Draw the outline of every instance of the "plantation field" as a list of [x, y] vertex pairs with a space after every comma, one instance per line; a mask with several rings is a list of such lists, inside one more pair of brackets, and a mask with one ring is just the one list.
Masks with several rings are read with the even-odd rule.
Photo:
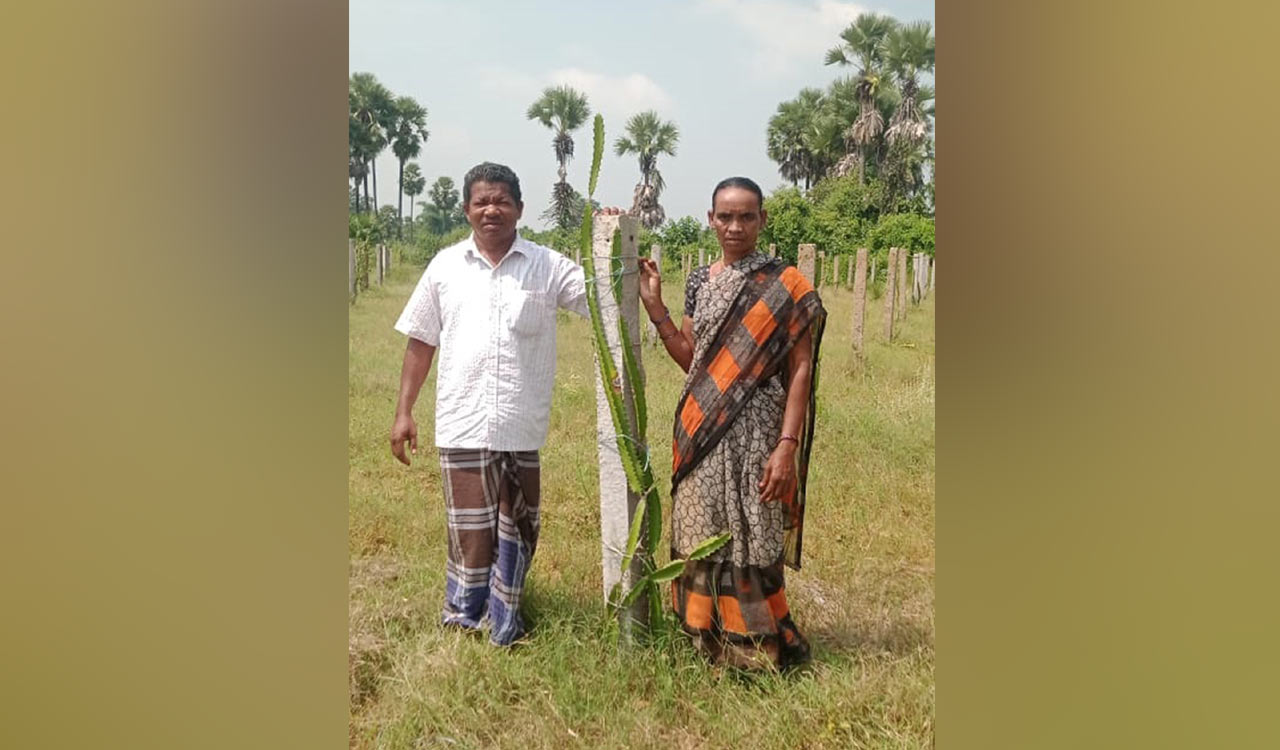
[[[509, 652], [437, 626], [444, 585], [445, 531], [438, 461], [432, 444], [435, 367], [416, 404], [420, 450], [410, 469], [392, 458], [388, 444], [405, 341], [392, 327], [422, 269], [397, 265], [385, 286], [363, 292], [349, 314], [349, 478], [351, 746], [361, 748], [769, 748], [928, 747], [933, 743], [934, 681], [934, 306], [932, 296], [910, 310], [896, 342], [883, 342], [881, 300], [867, 301], [867, 364], [856, 368], [850, 344], [852, 292], [826, 286], [820, 291], [830, 314], [823, 343], [802, 571], [787, 571], [792, 614], [814, 648], [814, 664], [791, 675], [748, 676], [708, 665], [679, 639], [622, 652], [602, 604], [596, 463], [594, 367], [588, 321], [560, 312], [557, 380], [549, 436], [542, 455], [542, 532], [524, 596], [529, 638]], [[670, 428], [683, 374], [659, 347], [644, 345], [651, 451], [665, 510], [669, 510]], [[664, 284], [664, 297], [679, 322], [684, 280], [676, 274]], [[659, 561], [666, 560], [665, 526]]]

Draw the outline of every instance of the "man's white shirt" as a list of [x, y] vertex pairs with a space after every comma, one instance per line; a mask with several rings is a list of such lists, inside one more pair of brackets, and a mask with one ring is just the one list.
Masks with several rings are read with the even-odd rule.
[[485, 448], [497, 451], [538, 450], [544, 444], [548, 430], [556, 356], [556, 308], [564, 308], [588, 316], [583, 268], [557, 252], [517, 236], [509, 251], [495, 267], [476, 250], [473, 236], [438, 252], [427, 267], [395, 326], [396, 330], [437, 348], [435, 443], [438, 448]]

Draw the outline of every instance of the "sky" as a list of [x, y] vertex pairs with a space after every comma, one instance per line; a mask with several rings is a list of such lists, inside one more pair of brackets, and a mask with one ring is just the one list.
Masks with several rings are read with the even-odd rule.
[[[614, 156], [613, 145], [631, 115], [651, 108], [680, 131], [676, 154], [657, 159], [667, 186], [660, 199], [669, 220], [689, 215], [704, 223], [713, 186], [724, 177], [742, 175], [756, 180], [768, 194], [785, 183], [766, 153], [766, 128], [779, 103], [794, 98], [803, 87], [824, 87], [853, 68], [822, 65], [825, 52], [839, 42], [838, 35], [861, 11], [883, 12], [903, 21], [934, 20], [933, 1], [900, 0], [866, 5], [832, 0], [655, 0], [625, 3], [611, 0], [518, 1], [352, 0], [349, 4], [349, 72], [371, 72], [396, 95], [410, 95], [428, 110], [428, 139], [416, 160], [429, 186], [442, 174], [452, 178], [460, 191], [464, 172], [482, 160], [508, 164], [519, 175], [525, 207], [521, 223], [539, 230], [557, 175], [550, 130], [525, 114], [547, 86], [567, 84], [587, 94], [591, 111], [604, 117], [606, 146], [595, 198], [604, 205], [629, 208], [639, 171], [636, 155]], [[575, 156], [568, 166], [568, 182], [584, 193], [590, 168], [591, 120], [574, 132]], [[396, 204], [398, 163], [388, 147], [377, 161], [379, 204]]]

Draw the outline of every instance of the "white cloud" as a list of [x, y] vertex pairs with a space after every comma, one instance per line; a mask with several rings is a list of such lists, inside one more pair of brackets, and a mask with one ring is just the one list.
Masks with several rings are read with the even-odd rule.
[[553, 71], [549, 77], [553, 85], [570, 85], [586, 94], [593, 110], [602, 114], [609, 120], [620, 120], [642, 110], [653, 109], [664, 115], [671, 116], [674, 105], [669, 95], [654, 81], [646, 75], [635, 73], [622, 76], [611, 76], [587, 71], [577, 68], [566, 68]]
[[499, 65], [483, 66], [475, 72], [471, 81], [481, 89], [505, 95], [528, 97], [530, 102], [535, 98], [542, 85], [539, 78], [525, 72]]
[[838, 43], [838, 36], [865, 8], [856, 4], [834, 0], [821, 0], [802, 2], [787, 2], [783, 0], [699, 0], [697, 7], [702, 13], [712, 15], [717, 22], [737, 24], [760, 45], [749, 56], [759, 73], [770, 75], [782, 75], [801, 66], [821, 66], [825, 51]]
[[619, 119], [646, 109], [654, 109], [667, 116], [673, 115], [674, 105], [672, 99], [655, 81], [646, 75], [638, 73], [616, 76], [601, 74], [574, 67], [557, 69], [545, 74], [538, 75], [499, 66], [481, 68], [475, 75], [474, 82], [481, 87], [499, 94], [518, 97], [525, 106], [535, 100], [544, 88], [551, 86], [568, 85], [586, 94], [593, 112], [600, 112], [608, 119]]

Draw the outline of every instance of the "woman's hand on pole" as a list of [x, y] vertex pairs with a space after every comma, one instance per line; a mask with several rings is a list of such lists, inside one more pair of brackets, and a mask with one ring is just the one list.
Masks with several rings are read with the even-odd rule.
[[661, 295], [661, 276], [657, 265], [652, 259], [644, 258], [638, 258], [640, 277], [639, 293], [641, 300], [649, 314], [651, 319], [658, 319], [662, 317], [664, 307]]

